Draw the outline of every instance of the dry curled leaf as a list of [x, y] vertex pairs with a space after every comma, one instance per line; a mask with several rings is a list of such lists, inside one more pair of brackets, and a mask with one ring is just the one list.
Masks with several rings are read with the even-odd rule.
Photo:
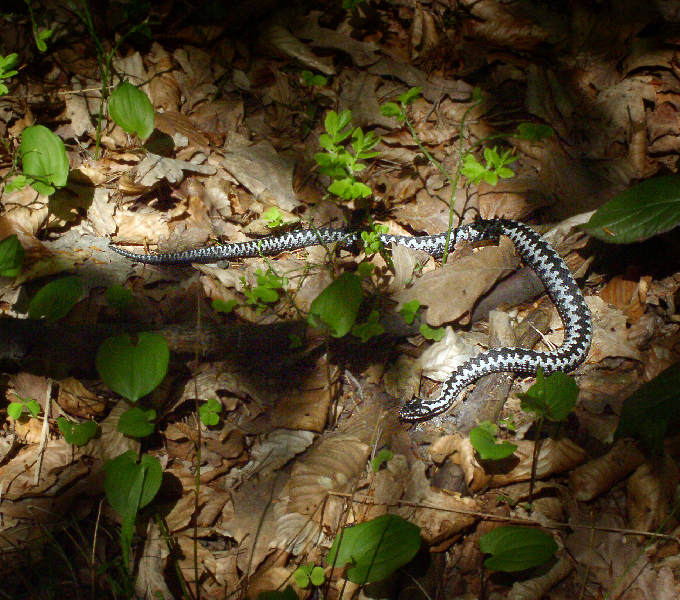
[[667, 455], [657, 464], [647, 461], [640, 465], [627, 481], [626, 496], [626, 506], [630, 528], [644, 531], [655, 531], [664, 523], [672, 507], [674, 494], [680, 478], [677, 465], [671, 456]]
[[570, 559], [562, 555], [554, 565], [544, 574], [527, 580], [515, 582], [507, 596], [508, 600], [539, 600], [545, 597], [547, 593], [573, 570], [574, 567]]

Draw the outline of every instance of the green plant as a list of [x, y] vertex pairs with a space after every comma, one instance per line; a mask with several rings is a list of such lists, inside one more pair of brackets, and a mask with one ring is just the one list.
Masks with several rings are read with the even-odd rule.
[[89, 420], [80, 423], [71, 421], [63, 416], [57, 417], [57, 425], [64, 438], [67, 443], [77, 446], [82, 446], [86, 444], [97, 434], [99, 427], [96, 422]]
[[557, 544], [552, 537], [539, 529], [517, 526], [501, 526], [485, 534], [480, 539], [479, 544], [481, 552], [492, 555], [483, 562], [487, 568], [498, 571], [509, 572], [521, 571], [542, 565], [552, 559], [558, 548]]
[[21, 245], [16, 234], [7, 237], [0, 241], [0, 277], [16, 277], [19, 273], [25, 257], [25, 250]]
[[556, 422], [565, 420], [574, 408], [578, 394], [578, 387], [574, 379], [559, 371], [544, 378], [543, 371], [539, 369], [537, 373], [536, 382], [524, 393], [519, 395], [521, 399], [521, 406], [523, 410], [536, 413], [539, 419], [545, 419]]
[[141, 90], [127, 82], [123, 82], [110, 94], [108, 105], [109, 115], [123, 130], [130, 134], [135, 134], [142, 140], [146, 140], [154, 130], [154, 112], [152, 104], [147, 95]]
[[33, 319], [45, 318], [50, 324], [64, 317], [78, 301], [82, 295], [83, 291], [83, 286], [81, 278], [77, 276], [68, 276], [53, 281], [47, 284], [40, 289], [31, 300], [29, 304], [28, 311], [29, 317]]
[[[352, 114], [350, 110], [344, 110], [339, 114], [334, 111], [328, 111], [324, 123], [326, 132], [320, 136], [319, 143], [326, 152], [316, 154], [314, 158], [320, 167], [320, 172], [333, 180], [327, 191], [345, 200], [364, 198], [372, 193], [371, 189], [364, 183], [357, 181], [356, 174], [365, 168], [365, 164], [359, 161], [376, 157], [380, 153], [370, 151], [381, 141], [372, 131], [366, 134], [358, 127], [353, 129], [351, 125]], [[352, 154], [343, 143], [351, 136]]]
[[41, 408], [40, 404], [34, 399], [28, 398], [22, 398], [16, 394], [14, 394], [17, 399], [18, 400], [10, 402], [7, 408], [7, 412], [9, 416], [16, 420], [19, 419], [24, 411], [30, 413], [32, 417], [36, 417], [39, 415]]
[[283, 225], [283, 216], [281, 212], [277, 207], [271, 206], [265, 210], [262, 214], [262, 218], [267, 222], [267, 227], [274, 229]]
[[420, 325], [419, 330], [421, 334], [424, 338], [435, 342], [439, 341], [443, 338], [445, 334], [445, 330], [443, 327], [433, 328], [425, 323]]
[[47, 128], [41, 125], [34, 125], [25, 128], [22, 132], [19, 153], [22, 164], [22, 173], [13, 178], [5, 187], [5, 191], [9, 192], [29, 185], [37, 192], [48, 196], [54, 193], [56, 189], [66, 185], [69, 169], [69, 164], [63, 141]]
[[366, 321], [360, 323], [356, 323], [352, 326], [351, 331], [352, 335], [359, 337], [364, 344], [371, 338], [382, 334], [385, 330], [381, 323], [379, 322], [380, 316], [379, 311], [374, 309], [369, 315]]
[[228, 314], [232, 312], [239, 304], [236, 300], [232, 299], [225, 301], [218, 299], [214, 299], [211, 304], [214, 310], [219, 313]]
[[387, 514], [366, 522], [344, 528], [335, 539], [326, 559], [327, 563], [335, 567], [349, 565], [346, 572], [347, 579], [358, 584], [364, 584], [383, 580], [399, 568], [410, 562], [417, 553], [421, 546], [420, 528], [396, 515]]
[[261, 592], [258, 596], [258, 600], [299, 600], [294, 590], [291, 586], [287, 586], [284, 590], [280, 591], [273, 591]]
[[308, 588], [310, 584], [317, 587], [322, 585], [325, 580], [325, 572], [323, 568], [310, 563], [308, 564], [302, 565], [296, 569], [293, 576], [298, 587], [303, 589]]
[[46, 41], [52, 36], [54, 30], [46, 29], [39, 30], [37, 22], [34, 14], [31, 0], [24, 0], [29, 10], [29, 15], [31, 20], [34, 39], [37, 47], [40, 52], [45, 52], [47, 49]]
[[399, 312], [402, 316], [407, 324], [412, 324], [416, 317], [421, 306], [419, 300], [413, 300], [403, 304]]
[[394, 456], [392, 451], [388, 448], [382, 448], [371, 460], [371, 467], [374, 472], [380, 471], [380, 467], [390, 461]]
[[629, 243], [642, 241], [655, 235], [674, 229], [680, 222], [680, 175], [669, 175], [648, 179], [618, 194], [611, 200], [598, 209], [581, 228], [589, 234], [603, 241], [613, 243]]
[[366, 1], [364, 0], [342, 0], [342, 5], [343, 9], [349, 12], [353, 12], [355, 11], [357, 6], [362, 3]]
[[199, 408], [199, 416], [202, 423], [207, 426], [214, 426], [218, 424], [219, 420], [219, 415], [223, 409], [221, 402], [214, 398], [210, 398], [203, 404]]
[[529, 141], [536, 142], [555, 135], [555, 132], [553, 128], [547, 125], [528, 122], [518, 124], [516, 135], [512, 136]]
[[331, 336], [339, 338], [350, 332], [356, 320], [359, 308], [363, 298], [363, 292], [360, 280], [357, 276], [351, 273], [343, 273], [324, 289], [311, 304], [308, 322], [312, 327], [327, 328]]
[[510, 442], [504, 441], [498, 444], [496, 437], [498, 430], [496, 425], [488, 421], [483, 421], [478, 426], [473, 428], [470, 432], [470, 441], [482, 460], [502, 460], [512, 455], [518, 447]]
[[1, 81], [16, 76], [18, 72], [14, 67], [17, 65], [18, 57], [17, 53], [12, 53], [5, 56], [0, 55], [0, 97], [9, 93], [9, 89], [6, 84]]
[[514, 176], [514, 172], [506, 166], [516, 160], [517, 156], [511, 156], [512, 149], [507, 150], [501, 154], [498, 153], [497, 149], [494, 145], [493, 149], [488, 147], [484, 149], [485, 165], [482, 165], [473, 154], [465, 154], [463, 158], [463, 163], [460, 169], [461, 174], [467, 178], [473, 183], [478, 184], [483, 180], [490, 185], [495, 186], [498, 182], [498, 178], [510, 178]]
[[307, 86], [325, 86], [328, 81], [326, 77], [319, 74], [315, 74], [311, 71], [307, 70], [304, 70], [300, 73], [303, 84]]
[[362, 231], [361, 235], [366, 255], [370, 256], [382, 251], [383, 247], [383, 243], [380, 239], [380, 235], [387, 234], [389, 230], [387, 225], [379, 224], [373, 224], [370, 231]]
[[133, 303], [133, 295], [131, 290], [119, 284], [114, 284], [106, 289], [106, 299], [110, 306], [120, 311], [127, 309]]
[[280, 297], [278, 290], [282, 290], [287, 283], [286, 278], [278, 276], [270, 267], [265, 271], [258, 269], [255, 273], [257, 285], [253, 286], [247, 283], [245, 276], [241, 278], [244, 287], [243, 292], [246, 297], [248, 303], [255, 307], [258, 311], [262, 311], [268, 304], [272, 304], [278, 301]]
[[153, 409], [145, 409], [135, 406], [127, 410], [120, 415], [117, 430], [123, 434], [138, 438], [148, 436], [154, 431], [155, 427], [153, 421], [156, 417], [156, 411]]

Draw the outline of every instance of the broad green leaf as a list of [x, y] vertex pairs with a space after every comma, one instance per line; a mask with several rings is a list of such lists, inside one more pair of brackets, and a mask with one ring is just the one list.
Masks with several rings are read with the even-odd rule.
[[79, 423], [74, 422], [62, 416], [57, 418], [57, 425], [64, 438], [67, 443], [77, 446], [82, 446], [95, 436], [99, 428], [97, 423], [90, 420]]
[[492, 423], [485, 421], [470, 431], [470, 441], [472, 445], [479, 454], [482, 460], [502, 460], [512, 455], [518, 447], [510, 442], [505, 441], [498, 443], [495, 437], [497, 429]]
[[615, 438], [633, 437], [641, 440], [647, 448], [660, 454], [663, 450], [663, 441], [667, 428], [675, 426], [680, 422], [680, 412], [677, 407], [680, 400], [680, 363], [675, 363], [666, 369], [649, 382], [643, 385], [624, 401], [618, 427], [615, 433]]
[[151, 102], [145, 93], [130, 83], [124, 82], [118, 86], [110, 96], [108, 108], [110, 117], [127, 133], [136, 134], [140, 139], [145, 140], [150, 136], [154, 128], [154, 111]]
[[108, 460], [104, 465], [104, 470], [106, 474], [104, 487], [107, 499], [111, 505], [120, 515], [125, 516], [135, 515], [139, 509], [149, 504], [156, 495], [160, 487], [163, 475], [161, 466], [157, 459], [145, 453], [141, 458], [141, 462], [137, 462], [137, 454], [133, 451], [127, 451], [114, 459]]
[[351, 334], [361, 339], [362, 343], [366, 343], [370, 338], [380, 335], [386, 331], [379, 321], [380, 314], [378, 310], [373, 310], [366, 321], [361, 323], [355, 323], [352, 327]]
[[104, 383], [111, 389], [132, 402], [136, 402], [140, 398], [148, 394], [160, 384], [166, 374], [169, 360], [169, 351], [167, 343], [162, 336], [148, 332], [137, 333], [134, 343], [129, 334], [124, 334], [108, 338], [101, 345], [96, 356], [96, 367]]
[[156, 415], [155, 409], [142, 409], [138, 407], [133, 407], [120, 414], [117, 430], [122, 433], [136, 438], [149, 436], [154, 430], [156, 425], [152, 422]]
[[199, 416], [202, 422], [207, 426], [214, 426], [218, 424], [219, 420], [219, 415], [223, 409], [221, 402], [214, 398], [210, 398], [203, 404], [199, 408]]
[[65, 316], [77, 302], [80, 298], [83, 292], [82, 280], [77, 276], [68, 276], [53, 281], [47, 284], [40, 289], [32, 299], [29, 304], [28, 311], [30, 318], [35, 319], [45, 318], [48, 322], [52, 323]]
[[545, 138], [555, 136], [555, 131], [548, 125], [527, 122], [518, 124], [516, 137], [530, 141], [539, 141]]
[[402, 316], [407, 324], [412, 324], [414, 321], [420, 307], [420, 304], [418, 300], [413, 300], [403, 304], [399, 312]]
[[20, 418], [24, 408], [24, 402], [15, 401], [8, 404], [7, 409], [7, 414], [15, 420], [17, 420]]
[[627, 243], [638, 242], [672, 229], [680, 223], [680, 175], [669, 175], [649, 179], [619, 194], [597, 210], [587, 224], [580, 226], [584, 231], [601, 240], [613, 243]]
[[426, 339], [437, 342], [444, 338], [445, 333], [445, 329], [443, 327], [433, 328], [428, 325], [424, 323], [420, 325], [419, 330], [421, 334]]
[[238, 305], [238, 301], [231, 299], [226, 301], [218, 299], [214, 299], [212, 302], [212, 306], [215, 311], [220, 313], [227, 314], [231, 313]]
[[106, 291], [106, 297], [110, 306], [119, 310], [129, 307], [133, 299], [133, 294], [129, 289], [119, 284], [112, 284]]
[[495, 529], [482, 536], [479, 541], [480, 551], [493, 555], [486, 559], [484, 564], [487, 568], [498, 571], [509, 572], [521, 571], [544, 564], [553, 557], [558, 548], [557, 544], [551, 536], [536, 528], [516, 526], [503, 526]]
[[318, 295], [311, 305], [308, 320], [312, 326], [321, 328], [325, 325], [329, 328], [330, 334], [334, 337], [342, 337], [350, 331], [356, 320], [358, 310], [363, 298], [363, 292], [359, 278], [351, 273], [343, 273]]
[[380, 471], [380, 467], [390, 461], [393, 457], [393, 452], [388, 448], [382, 448], [375, 457], [371, 460], [371, 467], [374, 472]]
[[32, 179], [31, 185], [39, 194], [50, 195], [58, 188], [62, 187], [67, 183], [69, 164], [63, 141], [47, 128], [41, 125], [34, 125], [26, 128], [22, 131], [21, 137], [20, 152], [22, 163], [23, 173]]
[[25, 251], [18, 240], [18, 236], [14, 234], [0, 241], [0, 277], [15, 277], [19, 272], [24, 260], [25, 255]]
[[578, 394], [578, 387], [573, 378], [559, 371], [545, 378], [541, 369], [538, 370], [536, 379], [536, 383], [529, 388], [525, 394], [519, 394], [522, 410], [533, 412], [552, 421], [564, 421], [574, 408]]
[[402, 94], [398, 97], [399, 101], [404, 105], [408, 105], [412, 103], [416, 99], [420, 96], [422, 87], [412, 87], [406, 92]]
[[283, 591], [272, 591], [262, 592], [258, 594], [257, 600], [299, 600], [297, 595], [291, 586], [287, 586]]
[[336, 567], [349, 564], [346, 575], [349, 580], [361, 584], [383, 580], [399, 568], [411, 561], [421, 546], [420, 528], [397, 516], [388, 514], [354, 526], [345, 528], [336, 537], [326, 559], [327, 563]]

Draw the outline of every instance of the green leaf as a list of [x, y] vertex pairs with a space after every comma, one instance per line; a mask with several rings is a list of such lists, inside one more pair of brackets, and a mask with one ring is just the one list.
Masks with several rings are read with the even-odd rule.
[[509, 572], [521, 571], [544, 564], [552, 558], [558, 549], [557, 543], [551, 536], [538, 529], [518, 526], [501, 526], [485, 534], [480, 539], [479, 544], [481, 552], [493, 555], [485, 560], [484, 564], [487, 568], [498, 571]]
[[300, 588], [304, 589], [308, 587], [310, 583], [310, 577], [313, 566], [314, 567], [313, 563], [306, 565], [302, 565], [295, 570], [293, 574], [296, 583]]
[[420, 307], [421, 306], [418, 300], [413, 300], [403, 304], [399, 312], [402, 316], [407, 324], [412, 324], [414, 321]]
[[680, 223], [680, 175], [669, 175], [649, 179], [617, 195], [597, 210], [586, 224], [581, 226], [584, 231], [603, 241], [613, 243], [627, 243], [638, 242], [672, 229]]
[[291, 586], [287, 586], [284, 591], [272, 591], [262, 592], [258, 594], [257, 600], [299, 600], [295, 592]]
[[319, 566], [314, 566], [310, 574], [310, 580], [313, 585], [318, 587], [322, 585], [325, 581], [325, 572], [323, 568]]
[[99, 428], [97, 423], [90, 420], [79, 423], [74, 422], [62, 416], [57, 419], [58, 427], [66, 442], [79, 447], [84, 445], [95, 436]]
[[41, 411], [41, 407], [37, 400], [33, 399], [29, 399], [25, 404], [26, 407], [33, 417], [37, 417]]
[[218, 299], [212, 300], [212, 306], [215, 311], [221, 313], [228, 314], [232, 312], [239, 304], [236, 300], [232, 299], [225, 301]]
[[528, 389], [526, 393], [520, 394], [522, 410], [533, 412], [552, 421], [563, 421], [571, 412], [575, 405], [579, 389], [574, 379], [559, 371], [545, 378], [541, 369], [537, 371], [536, 383]]
[[402, 94], [398, 97], [399, 101], [404, 105], [409, 105], [416, 99], [420, 96], [422, 88], [420, 87], [412, 87], [406, 92]]
[[641, 440], [647, 448], [658, 454], [663, 453], [663, 439], [669, 427], [675, 427], [680, 421], [680, 411], [678, 411], [678, 403], [680, 399], [680, 363], [675, 363], [663, 371], [653, 379], [639, 388], [629, 397], [624, 401], [618, 427], [615, 433], [615, 438], [633, 437]]
[[31, 186], [39, 193], [50, 196], [56, 189], [65, 186], [68, 177], [69, 165], [63, 141], [47, 128], [41, 125], [34, 125], [24, 129], [21, 135], [20, 153], [22, 161], [23, 173], [32, 179]]
[[15, 277], [19, 272], [24, 260], [25, 254], [25, 250], [21, 245], [16, 234], [7, 237], [0, 241], [0, 277]]
[[[26, 176], [27, 175], [21, 174], [16, 176], [7, 183], [6, 184], [4, 189], [5, 193], [9, 193], [14, 191], [23, 189], [33, 181]], [[0, 96], [8, 92], [6, 91], [4, 92], [0, 91]], [[5, 86], [0, 85], [0, 89]]]
[[404, 119], [406, 115], [401, 107], [397, 103], [393, 102], [387, 102], [380, 107], [380, 111], [382, 115], [389, 117], [395, 117], [400, 120], [400, 121]]
[[53, 323], [66, 315], [77, 302], [80, 298], [83, 292], [83, 286], [81, 278], [77, 276], [68, 276], [52, 281], [41, 288], [32, 299], [29, 304], [28, 311], [30, 318], [35, 319], [45, 318], [48, 322]]
[[432, 328], [424, 323], [420, 326], [419, 330], [421, 334], [426, 339], [437, 342], [443, 338], [445, 334], [445, 329], [442, 327], [436, 328]]
[[199, 416], [202, 422], [207, 426], [214, 426], [218, 424], [219, 420], [219, 415], [223, 409], [221, 402], [214, 398], [211, 398], [199, 407]]
[[7, 411], [8, 415], [15, 420], [17, 420], [21, 417], [25, 404], [22, 402], [15, 401], [8, 404]]
[[370, 339], [382, 334], [385, 330], [381, 323], [379, 322], [380, 314], [378, 310], [373, 310], [366, 321], [361, 323], [357, 323], [351, 327], [351, 334], [361, 339], [362, 343], [366, 343]]
[[331, 336], [339, 338], [349, 333], [356, 320], [358, 310], [363, 298], [363, 292], [360, 280], [357, 276], [351, 273], [343, 273], [319, 294], [310, 307], [309, 323], [314, 327], [328, 326]]
[[112, 284], [106, 291], [106, 297], [110, 306], [119, 310], [123, 310], [131, 305], [133, 298], [133, 294], [129, 289], [119, 284]]
[[545, 138], [554, 136], [555, 132], [553, 128], [547, 125], [527, 122], [518, 125], [517, 130], [517, 135], [514, 137], [530, 141], [539, 141]]
[[326, 559], [329, 565], [342, 566], [349, 563], [346, 575], [349, 580], [361, 584], [383, 580], [399, 568], [408, 563], [417, 553], [421, 545], [420, 528], [397, 516], [388, 514], [352, 527], [346, 527], [335, 539]]
[[483, 421], [478, 427], [474, 427], [470, 432], [470, 442], [478, 453], [482, 460], [502, 460], [512, 455], [518, 447], [510, 442], [504, 441], [498, 444], [495, 437], [497, 432], [496, 426], [488, 421]]
[[482, 179], [488, 171], [486, 167], [477, 161], [474, 155], [470, 154], [466, 154], [463, 159], [461, 169], [461, 174], [471, 181], [472, 183], [476, 184], [480, 183]]
[[371, 467], [374, 472], [379, 471], [380, 467], [384, 464], [390, 461], [393, 457], [393, 452], [388, 448], [382, 448], [375, 457], [371, 460]]
[[154, 128], [154, 111], [151, 102], [145, 93], [130, 83], [124, 82], [118, 86], [110, 96], [108, 108], [109, 114], [116, 124], [129, 134], [136, 134], [140, 139], [145, 140], [150, 136]]
[[150, 435], [155, 430], [155, 425], [152, 421], [156, 416], [156, 411], [153, 409], [142, 409], [138, 407], [133, 407], [120, 414], [117, 430], [123, 434], [138, 438]]
[[277, 207], [271, 206], [265, 210], [262, 214], [262, 218], [267, 222], [267, 226], [271, 228], [275, 228], [281, 226], [283, 223], [283, 216], [281, 212]]
[[2, 72], [5, 77], [10, 77], [18, 73], [14, 70], [11, 75], [6, 72], [14, 68], [18, 62], [18, 53], [11, 53], [3, 57], [0, 54], [0, 72]]
[[101, 344], [96, 356], [96, 367], [104, 383], [111, 389], [132, 402], [136, 402], [140, 398], [148, 394], [160, 384], [167, 372], [169, 357], [169, 351], [167, 343], [162, 336], [148, 332], [142, 332], [136, 335], [136, 342], [127, 334], [110, 337]]

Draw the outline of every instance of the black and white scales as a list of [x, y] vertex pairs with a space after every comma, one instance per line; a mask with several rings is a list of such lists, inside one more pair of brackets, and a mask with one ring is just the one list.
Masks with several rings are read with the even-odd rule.
[[[564, 325], [564, 340], [559, 348], [545, 352], [507, 347], [490, 349], [477, 355], [458, 367], [443, 385], [440, 395], [435, 398], [416, 398], [406, 403], [400, 411], [401, 419], [408, 421], [419, 421], [431, 418], [446, 411], [465, 387], [484, 375], [495, 372], [511, 372], [534, 375], [540, 367], [544, 373], [572, 370], [584, 361], [589, 351], [592, 338], [591, 313], [577, 284], [563, 260], [551, 246], [529, 227], [521, 223], [505, 219], [479, 220], [452, 230], [450, 238], [450, 249], [459, 241], [477, 242], [484, 240], [496, 240], [502, 235], [509, 237], [519, 252], [525, 264], [536, 272], [555, 305]], [[139, 254], [111, 245], [114, 251], [134, 261], [158, 265], [205, 264], [231, 259], [274, 255], [282, 252], [320, 244], [336, 243], [350, 249], [360, 247], [360, 232], [341, 229], [320, 228], [294, 231], [246, 242], [209, 246], [186, 251], [154, 254]], [[435, 257], [442, 257], [446, 247], [447, 233], [427, 236], [401, 236], [382, 234], [378, 237], [386, 245], [393, 243], [425, 252]]]

